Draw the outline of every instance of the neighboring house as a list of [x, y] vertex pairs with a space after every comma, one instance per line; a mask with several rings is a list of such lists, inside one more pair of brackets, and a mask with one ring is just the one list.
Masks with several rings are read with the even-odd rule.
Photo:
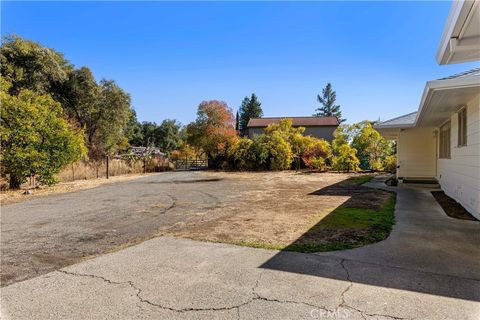
[[139, 157], [148, 156], [161, 156], [161, 157], [165, 156], [165, 152], [164, 154], [158, 147], [140, 147], [132, 146], [129, 153]]
[[[449, 77], [427, 82], [420, 103], [418, 111], [379, 123], [376, 128], [383, 135], [397, 140], [397, 178], [402, 179], [436, 179], [445, 193], [460, 203], [476, 217], [480, 219], [480, 68]], [[480, 22], [479, 15], [480, 1], [460, 1], [453, 4], [437, 55], [438, 64], [444, 64], [480, 60]]]
[[333, 140], [333, 133], [339, 125], [339, 122], [336, 116], [324, 117], [311, 116], [309, 117], [276, 117], [254, 118], [250, 119], [247, 125], [247, 133], [249, 138], [253, 138], [256, 135], [263, 134], [266, 127], [271, 124], [277, 124], [284, 119], [292, 119], [292, 127], [305, 127], [304, 135], [309, 135], [318, 138], [322, 138], [330, 142]]

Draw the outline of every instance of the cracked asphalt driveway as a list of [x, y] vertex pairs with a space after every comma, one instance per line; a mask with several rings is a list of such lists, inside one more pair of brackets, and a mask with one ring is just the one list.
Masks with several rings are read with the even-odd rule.
[[[479, 301], [440, 296], [363, 283], [352, 279], [379, 277], [377, 265], [328, 256], [258, 249], [166, 237], [159, 237], [120, 251], [108, 254], [31, 279], [2, 288], [2, 318], [9, 319], [415, 319], [479, 319]], [[428, 273], [410, 271], [408, 280], [428, 282], [446, 281], [448, 285], [462, 286], [465, 290], [474, 289], [478, 281], [460, 278], [452, 279]], [[394, 268], [384, 268], [381, 276], [391, 276], [394, 283], [395, 274], [401, 275], [405, 270]], [[296, 268], [296, 272], [281, 271], [281, 269]], [[267, 265], [266, 261], [275, 261], [275, 265]]]
[[[447, 319], [478, 320], [480, 316], [480, 226], [478, 222], [457, 220], [447, 217], [427, 190], [397, 187], [396, 224], [387, 240], [365, 247], [349, 250], [311, 254], [261, 249], [167, 237], [158, 237], [125, 249], [107, 254], [22, 281], [1, 288], [1, 319], [126, 319], [359, 319]], [[178, 200], [157, 209], [178, 208]], [[156, 181], [172, 190], [172, 184], [145, 178], [142, 182]], [[209, 206], [196, 206], [193, 212], [201, 212]], [[371, 187], [382, 187], [381, 183], [372, 182]], [[220, 195], [226, 186], [218, 183]], [[222, 203], [212, 205], [222, 211]]]

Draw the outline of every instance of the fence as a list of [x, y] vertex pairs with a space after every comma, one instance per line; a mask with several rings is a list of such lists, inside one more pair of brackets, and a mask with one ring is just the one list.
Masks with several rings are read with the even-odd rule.
[[157, 172], [172, 169], [171, 165], [168, 159], [163, 157], [156, 157], [148, 160], [136, 160], [110, 159], [106, 159], [99, 161], [79, 161], [62, 169], [57, 176], [61, 182], [99, 178], [105, 178], [109, 176], [115, 176], [129, 174], [135, 174], [150, 172]]
[[198, 170], [207, 169], [208, 167], [208, 161], [205, 159], [187, 160], [179, 159], [175, 161], [174, 160], [175, 169], [180, 170]]

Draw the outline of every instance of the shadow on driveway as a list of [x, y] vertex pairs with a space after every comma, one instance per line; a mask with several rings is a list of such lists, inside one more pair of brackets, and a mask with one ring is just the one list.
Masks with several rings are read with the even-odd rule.
[[[390, 236], [384, 241], [356, 249], [318, 253], [313, 254], [318, 261], [320, 267], [322, 260], [338, 259], [351, 283], [359, 283], [377, 286], [474, 301], [480, 301], [480, 222], [456, 220], [448, 217], [430, 194], [430, 190], [403, 186], [398, 188], [386, 187], [380, 181], [374, 181], [367, 186], [398, 192], [395, 210], [396, 223]], [[262, 268], [343, 280], [342, 278], [318, 268], [306, 268], [302, 261], [312, 254], [281, 251], [259, 267]], [[352, 196], [343, 206], [350, 206], [352, 202], [365, 200], [365, 195], [355, 194], [355, 190], [346, 190], [339, 194], [334, 185], [314, 192], [313, 194], [344, 195]], [[292, 244], [304, 242], [311, 237], [309, 230]]]

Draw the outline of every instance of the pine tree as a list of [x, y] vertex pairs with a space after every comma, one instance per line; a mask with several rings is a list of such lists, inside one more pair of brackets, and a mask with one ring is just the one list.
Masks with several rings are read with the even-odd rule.
[[316, 116], [336, 116], [341, 124], [347, 119], [343, 119], [341, 113], [340, 109], [340, 105], [335, 105], [336, 99], [336, 92], [332, 88], [331, 83], [327, 83], [326, 87], [322, 91], [322, 96], [317, 95], [317, 100], [322, 106], [316, 109]]
[[239, 113], [237, 109], [235, 120], [235, 129], [238, 133], [239, 129]]
[[246, 134], [247, 128], [248, 123], [251, 118], [257, 118], [263, 116], [263, 112], [261, 106], [261, 104], [258, 100], [258, 98], [253, 92], [250, 98], [246, 97], [243, 99], [242, 104], [239, 110], [239, 127], [240, 135], [243, 136]]

